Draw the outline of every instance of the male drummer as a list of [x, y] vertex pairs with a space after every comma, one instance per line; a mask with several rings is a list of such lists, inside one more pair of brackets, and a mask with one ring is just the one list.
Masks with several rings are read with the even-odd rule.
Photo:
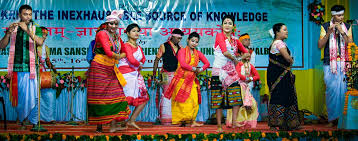
[[36, 55], [35, 50], [36, 45], [42, 46], [44, 39], [42, 36], [42, 31], [40, 27], [34, 27], [32, 20], [32, 10], [31, 6], [27, 5], [22, 5], [19, 9], [19, 15], [20, 21], [12, 23], [7, 29], [4, 37], [0, 41], [0, 49], [4, 49], [10, 44], [9, 56], [8, 63], [8, 76], [11, 80], [10, 87], [10, 98], [12, 105], [16, 107], [18, 118], [22, 124], [22, 127], [19, 129], [26, 129], [23, 122], [26, 118], [35, 126], [38, 122], [37, 114], [37, 108], [35, 108], [38, 102], [38, 89], [37, 74], [35, 60]]

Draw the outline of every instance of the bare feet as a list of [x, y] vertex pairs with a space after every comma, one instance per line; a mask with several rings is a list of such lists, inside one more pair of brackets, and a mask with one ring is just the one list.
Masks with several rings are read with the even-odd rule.
[[118, 126], [111, 126], [109, 130], [110, 134], [111, 133], [118, 131], [126, 130], [127, 128], [127, 126], [121, 127], [123, 126], [116, 127]]
[[200, 127], [204, 125], [205, 124], [200, 123], [202, 124], [196, 123], [198, 122], [193, 122], [191, 126], [192, 127]]
[[116, 132], [117, 128], [115, 127], [110, 127], [109, 132], [112, 133]]
[[120, 131], [128, 129], [127, 128], [127, 126], [123, 127], [118, 127], [117, 126], [116, 131]]
[[239, 128], [243, 126], [240, 126], [237, 122], [233, 122], [232, 128]]
[[128, 125], [126, 121], [120, 122], [120, 125], [116, 125], [122, 128], [128, 129]]
[[140, 127], [136, 125], [134, 121], [128, 121], [127, 124], [128, 125], [132, 126], [138, 130], [142, 129]]
[[219, 128], [215, 131], [219, 133], [223, 132], [223, 131], [222, 127], [217, 127]]

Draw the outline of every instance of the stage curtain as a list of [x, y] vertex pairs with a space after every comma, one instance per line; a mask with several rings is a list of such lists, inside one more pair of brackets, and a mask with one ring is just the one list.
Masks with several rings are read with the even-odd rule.
[[[51, 105], [47, 105], [43, 103], [46, 103], [56, 95], [50, 96], [41, 96], [41, 114], [46, 115], [49, 110], [48, 109], [54, 110], [54, 117], [56, 121], [71, 121], [70, 103], [72, 102], [72, 93], [67, 91], [68, 90], [63, 90], [60, 95], [55, 101], [55, 106]], [[74, 95], [73, 102], [73, 107], [74, 121], [86, 121], [87, 117], [86, 112], [87, 114], [87, 92], [85, 88], [84, 91], [78, 89], [73, 91]], [[156, 106], [155, 100], [156, 90], [155, 88], [149, 88], [148, 91], [150, 95], [150, 100], [141, 113], [138, 117], [137, 121], [151, 122], [155, 122], [155, 121], [158, 116], [158, 110]], [[206, 121], [209, 116], [209, 107], [208, 103], [209, 99], [207, 90], [202, 90], [202, 103], [200, 106], [199, 112], [197, 116], [197, 121]], [[7, 120], [11, 121], [15, 121], [17, 119], [17, 115], [15, 107], [12, 107], [9, 98], [9, 91], [5, 91], [0, 94], [4, 97], [5, 103], [7, 116]], [[47, 117], [41, 116], [41, 121], [51, 121], [51, 118]], [[2, 109], [2, 105], [0, 105], [0, 109], [1, 113], [3, 113]], [[134, 107], [130, 107], [133, 112]], [[215, 112], [212, 109], [211, 113]], [[52, 90], [54, 93], [56, 91]]]
[[[46, 115], [49, 109], [54, 112], [54, 119], [57, 121], [68, 121], [71, 119], [70, 108], [70, 104], [68, 104], [72, 102], [72, 94], [66, 90], [62, 90], [61, 94], [55, 101], [55, 106], [51, 105], [47, 105], [43, 103], [47, 103], [52, 96], [41, 96], [41, 111], [42, 115]], [[75, 116], [74, 121], [84, 121], [86, 120], [87, 106], [87, 93], [85, 88], [84, 91], [79, 90], [79, 89], [72, 92], [75, 93], [75, 94], [73, 98], [73, 112]], [[11, 102], [9, 100], [9, 93], [8, 91], [4, 91], [0, 93], [2, 94], [0, 95], [4, 97], [7, 117], [7, 120], [12, 121], [18, 120], [17, 119], [17, 115], [16, 108], [11, 106]], [[41, 120], [44, 121], [49, 121], [52, 119], [48, 117], [41, 116]], [[2, 109], [2, 105], [0, 103], [0, 109], [1, 113], [3, 113]], [[54, 89], [51, 91], [55, 93]]]
[[[64, 89], [56, 100], [56, 111], [55, 118], [56, 116], [56, 121], [68, 121], [72, 118], [71, 117], [70, 111], [71, 107], [70, 103], [72, 102], [73, 103], [73, 110], [72, 112], [76, 118], [74, 118], [74, 121], [84, 121], [86, 120], [87, 106], [87, 91], [85, 88], [84, 91], [83, 91], [79, 89], [74, 89], [72, 95], [72, 92]], [[72, 101], [72, 97], [74, 93], [73, 101]]]
[[[17, 116], [16, 108], [14, 106], [13, 108], [9, 99], [9, 91], [1, 91], [0, 96], [1, 97], [3, 97], [5, 105], [6, 115], [7, 120], [16, 120]], [[3, 108], [1, 103], [0, 106], [1, 120], [3, 120], [4, 113]]]

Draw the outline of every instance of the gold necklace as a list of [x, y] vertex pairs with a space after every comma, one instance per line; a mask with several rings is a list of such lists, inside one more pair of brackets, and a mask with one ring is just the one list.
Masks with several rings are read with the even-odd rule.
[[194, 55], [194, 49], [190, 49], [191, 53], [191, 55]]
[[137, 45], [136, 42], [134, 45], [132, 42], [128, 41], [128, 43], [129, 43], [135, 47], [136, 49]]
[[231, 36], [227, 37], [227, 38], [230, 44], [231, 42]]

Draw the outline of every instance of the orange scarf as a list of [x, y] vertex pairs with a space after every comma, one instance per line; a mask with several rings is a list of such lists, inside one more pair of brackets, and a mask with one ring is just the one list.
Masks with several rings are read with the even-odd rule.
[[[172, 97], [172, 93], [173, 93], [175, 88], [181, 79], [185, 79], [184, 82], [180, 88], [174, 100], [178, 102], [185, 102], [190, 96], [194, 80], [197, 85], [198, 93], [199, 96], [198, 97], [199, 105], [201, 102], [200, 85], [195, 73], [196, 72], [194, 72], [187, 70], [184, 69], [180, 67], [178, 67], [177, 72], [176, 70], [175, 75], [170, 84], [169, 87], [165, 93], [165, 97]], [[191, 62], [191, 56], [190, 49], [191, 48], [188, 47], [184, 48], [185, 52], [185, 62], [190, 65], [190, 66], [195, 67], [198, 65], [199, 61], [199, 55], [197, 50], [195, 48], [194, 51], [194, 58], [195, 56], [194, 62]]]

